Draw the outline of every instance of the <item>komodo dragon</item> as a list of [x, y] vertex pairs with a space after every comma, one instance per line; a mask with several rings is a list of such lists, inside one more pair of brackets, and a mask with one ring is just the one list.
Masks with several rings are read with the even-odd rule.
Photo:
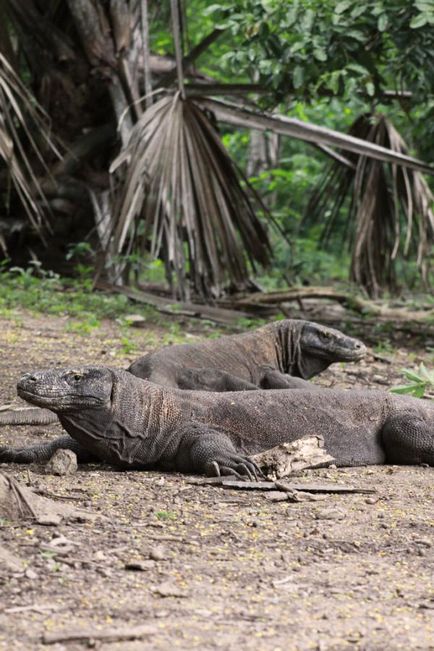
[[17, 385], [19, 395], [27, 401], [54, 411], [70, 437], [62, 437], [52, 442], [24, 449], [0, 448], [0, 462], [29, 462], [46, 460], [57, 448], [70, 448], [78, 452], [82, 461], [94, 458], [125, 468], [175, 470], [181, 472], [205, 473], [209, 475], [236, 474], [254, 478], [258, 470], [248, 456], [285, 442], [321, 433], [328, 453], [334, 456], [338, 466], [353, 466], [389, 463], [417, 464], [421, 462], [434, 465], [434, 403], [374, 390], [338, 391], [287, 390], [219, 393], [187, 391], [163, 387], [135, 377], [123, 371], [100, 367], [41, 371], [23, 376]]
[[128, 369], [133, 375], [161, 385], [190, 390], [227, 391], [252, 390], [257, 389], [310, 388], [298, 378], [306, 380], [322, 372], [333, 362], [344, 361], [359, 361], [368, 351], [363, 343], [336, 330], [313, 322], [288, 319], [268, 324], [255, 330], [240, 334], [223, 336], [218, 339], [204, 341], [197, 344], [171, 345], [144, 356], [132, 363]]
[[[304, 382], [327, 368], [331, 363], [341, 361], [359, 361], [368, 351], [361, 341], [348, 336], [337, 330], [309, 321], [288, 319], [272, 323], [247, 333], [223, 336], [217, 339], [191, 344], [166, 346], [133, 362], [127, 370], [134, 375], [165, 386], [188, 389], [215, 391], [235, 391], [244, 390], [313, 387]], [[11, 412], [0, 413], [0, 425], [14, 425], [25, 424], [38, 425], [55, 422], [56, 418], [49, 410], [28, 409]]]

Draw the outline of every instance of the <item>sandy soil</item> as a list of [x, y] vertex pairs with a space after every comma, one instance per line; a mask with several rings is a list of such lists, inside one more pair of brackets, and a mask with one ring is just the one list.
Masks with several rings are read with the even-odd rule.
[[[0, 650], [52, 649], [73, 651], [91, 646], [108, 651], [154, 649], [333, 650], [434, 649], [434, 505], [432, 468], [387, 466], [352, 469], [306, 471], [297, 482], [327, 481], [377, 489], [376, 495], [326, 495], [314, 502], [271, 502], [261, 493], [191, 485], [184, 475], [117, 471], [98, 465], [80, 467], [76, 475], [55, 478], [36, 465], [29, 468], [9, 465], [1, 468], [48, 497], [65, 501], [105, 517], [92, 522], [69, 522], [54, 526], [0, 522], [1, 545], [23, 560], [24, 571], [15, 571], [0, 562]], [[0, 320], [0, 404], [15, 400], [15, 382], [22, 372], [47, 366], [96, 363], [122, 367], [160, 339], [158, 327], [131, 332], [137, 351], [123, 355], [118, 326], [110, 321], [86, 337], [69, 331], [65, 317], [38, 318], [21, 312], [17, 321]], [[320, 378], [325, 386], [387, 386], [399, 382], [401, 367], [433, 362], [422, 343], [406, 339], [392, 352], [380, 353], [392, 363], [372, 358], [358, 365], [335, 365]], [[65, 640], [46, 645], [42, 636], [53, 634], [79, 635], [84, 631], [96, 631], [142, 626], [140, 640]], [[61, 429], [56, 425], [45, 427], [0, 428], [0, 443], [22, 443], [56, 435]], [[205, 328], [185, 321], [184, 330], [194, 336]]]

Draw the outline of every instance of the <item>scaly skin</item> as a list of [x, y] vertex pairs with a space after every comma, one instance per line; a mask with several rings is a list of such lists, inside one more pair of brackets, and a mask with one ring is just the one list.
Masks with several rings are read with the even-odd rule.
[[136, 360], [128, 369], [133, 375], [162, 385], [189, 390], [231, 391], [263, 389], [308, 388], [312, 386], [299, 379], [307, 380], [325, 370], [331, 363], [341, 361], [358, 361], [368, 352], [363, 343], [336, 330], [313, 322], [289, 319], [271, 323], [256, 330], [241, 334], [225, 336], [215, 340], [209, 340], [195, 344], [167, 346]]
[[[393, 463], [434, 465], [434, 403], [374, 390], [336, 391], [287, 390], [219, 393], [187, 391], [166, 388], [135, 377], [123, 371], [100, 367], [84, 367], [76, 369], [50, 370], [25, 375], [18, 383], [18, 394], [30, 403], [53, 410], [68, 433], [81, 448], [100, 460], [125, 468], [154, 468], [211, 474], [236, 474], [254, 478], [257, 469], [248, 456], [286, 442], [321, 433], [328, 453], [334, 457], [338, 466], [351, 466]], [[0, 462], [29, 462], [47, 458], [47, 445], [41, 445], [26, 450], [0, 449]], [[59, 447], [68, 447], [63, 436]], [[49, 448], [53, 453], [54, 441]]]
[[[321, 389], [304, 381], [325, 370], [331, 363], [342, 361], [357, 362], [368, 352], [363, 343], [336, 330], [313, 322], [289, 319], [272, 323], [247, 333], [226, 336], [196, 344], [176, 345], [165, 347], [138, 359], [127, 370], [134, 375], [165, 386], [189, 390], [202, 390], [220, 392], [265, 389], [306, 388]], [[48, 424], [56, 420], [48, 410], [24, 410], [0, 414], [0, 425], [8, 424], [19, 425], [29, 424], [34, 425]]]
[[26, 408], [24, 409], [15, 409], [6, 411], [0, 413], [0, 425], [44, 425], [53, 423], [57, 421], [56, 415], [48, 410], [43, 410], [36, 408]]

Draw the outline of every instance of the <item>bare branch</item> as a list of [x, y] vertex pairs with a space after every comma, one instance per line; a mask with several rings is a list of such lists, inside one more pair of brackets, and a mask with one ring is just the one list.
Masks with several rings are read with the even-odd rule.
[[148, 4], [148, 0], [141, 0], [141, 17], [142, 31], [143, 53], [143, 68], [144, 76], [145, 98], [145, 105], [147, 109], [150, 105], [151, 106], [153, 100], [152, 95], [152, 80], [150, 62], [149, 31]]
[[179, 4], [179, 0], [171, 0], [171, 9], [172, 25], [174, 42], [178, 85], [182, 98], [185, 98], [183, 65], [181, 40], [181, 32]]

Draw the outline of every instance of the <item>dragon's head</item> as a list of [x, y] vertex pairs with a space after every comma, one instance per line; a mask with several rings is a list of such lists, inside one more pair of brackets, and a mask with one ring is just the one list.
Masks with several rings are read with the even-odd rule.
[[84, 409], [97, 409], [108, 405], [111, 400], [114, 381], [114, 374], [111, 369], [103, 367], [77, 367], [79, 368], [52, 369], [24, 374], [17, 384], [18, 395], [25, 400], [38, 406], [47, 408], [57, 413], [78, 411]]

